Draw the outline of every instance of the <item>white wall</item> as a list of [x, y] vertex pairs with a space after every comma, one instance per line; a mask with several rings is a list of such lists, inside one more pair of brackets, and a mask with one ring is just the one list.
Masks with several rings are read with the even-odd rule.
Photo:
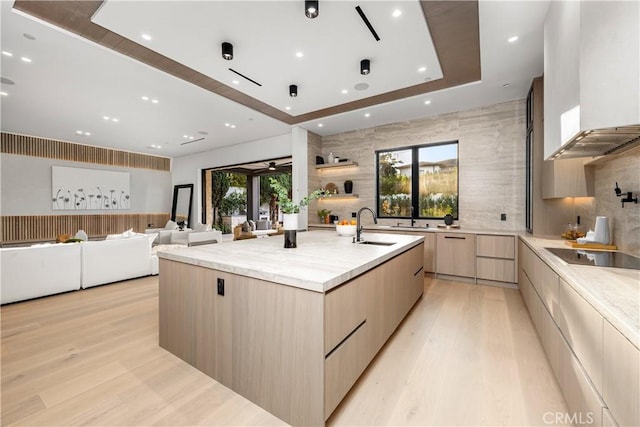
[[[172, 189], [170, 172], [84, 163], [37, 157], [8, 154], [2, 154], [0, 158], [1, 180], [1, 208], [3, 216], [20, 215], [61, 215], [119, 213], [158, 213], [171, 211]], [[51, 165], [91, 169], [121, 171], [130, 173], [131, 209], [118, 211], [69, 211], [53, 210], [51, 200], [52, 184]]]
[[[202, 215], [202, 185], [201, 174], [203, 169], [242, 164], [274, 158], [292, 156], [292, 133], [221, 148], [186, 156], [174, 158], [172, 164], [172, 185], [194, 184], [194, 194], [192, 210], [192, 221], [200, 220]], [[298, 162], [294, 158], [294, 164]]]

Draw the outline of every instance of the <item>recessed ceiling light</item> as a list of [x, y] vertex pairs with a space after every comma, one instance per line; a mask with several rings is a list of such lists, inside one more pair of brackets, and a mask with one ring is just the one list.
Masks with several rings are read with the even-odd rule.
[[27, 63], [31, 63], [33, 61], [30, 58], [26, 57], [21, 57], [21, 59], [22, 61]]
[[320, 123], [319, 122], [318, 127], [323, 127], [323, 125], [324, 124]]
[[427, 100], [425, 101], [424, 102], [425, 105], [430, 105], [431, 103], [431, 101], [429, 100]]
[[343, 94], [348, 94], [348, 90], [344, 89], [340, 92]]
[[105, 120], [109, 120], [111, 118], [108, 116], [103, 116], [104, 121]]
[[80, 130], [77, 130], [75, 133], [79, 135], [81, 135], [84, 133]]
[[418, 71], [418, 72], [422, 73], [426, 71], [427, 67], [423, 66], [419, 68]]
[[115, 122], [119, 122], [119, 119], [117, 118], [112, 118], [112, 121]]
[[2, 55], [9, 56], [7, 57], [11, 57], [14, 55], [10, 52], [8, 51], [4, 51], [3, 49], [2, 54]]
[[86, 136], [90, 136], [92, 134], [89, 132], [84, 132], [85, 137]]
[[225, 127], [229, 127], [230, 125], [230, 123], [225, 123]]
[[400, 9], [396, 9], [392, 12], [392, 16], [396, 18], [400, 16], [401, 16], [402, 12]]
[[188, 135], [183, 135], [183, 138], [188, 139]]
[[1, 91], [0, 94], [0, 96], [8, 96], [8, 93], [3, 91]]
[[145, 33], [144, 33], [140, 35], [142, 36], [141, 37], [145, 40], [149, 41], [152, 40], [152, 37], [149, 35]]
[[513, 36], [509, 38], [508, 37], [508, 42], [511, 43], [516, 42], [518, 40], [518, 36]]
[[297, 58], [302, 58], [304, 56], [303, 52], [297, 51], [299, 52], [295, 52], [297, 53], [295, 54]]
[[292, 109], [291, 108], [290, 106], [286, 106], [285, 109], [286, 110], [288, 111]]
[[146, 96], [142, 96], [141, 99], [145, 101], [147, 101], [150, 99]]
[[160, 102], [156, 99], [152, 99], [151, 102], [155, 104], [159, 103]]
[[239, 83], [239, 81], [237, 80], [232, 80], [232, 82], [233, 84], [238, 85]]
[[370, 117], [370, 113], [365, 113], [364, 116], [365, 117], [367, 118]]
[[233, 125], [229, 126], [232, 128], [236, 128], [236, 125], [231, 124]]

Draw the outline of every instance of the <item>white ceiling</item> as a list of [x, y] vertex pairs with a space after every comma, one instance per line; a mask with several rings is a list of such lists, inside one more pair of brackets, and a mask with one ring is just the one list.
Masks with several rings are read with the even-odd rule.
[[[440, 71], [419, 2], [393, 1], [320, 1], [320, 16], [312, 21], [304, 16], [303, 1], [226, 2], [110, 1], [102, 5], [93, 21], [280, 110], [296, 115], [424, 82], [426, 77], [440, 78]], [[2, 83], [1, 128], [5, 131], [173, 157], [287, 133], [291, 126], [65, 31], [12, 11], [12, 1], [1, 1], [0, 6], [2, 25], [2, 50], [14, 54], [0, 56]], [[479, 1], [479, 10], [482, 81], [298, 124], [322, 136], [524, 98], [532, 78], [543, 73], [543, 23], [549, 1]], [[359, 3], [382, 38], [376, 43], [353, 8]], [[220, 56], [220, 42], [227, 41], [234, 43], [234, 60], [225, 62]], [[238, 85], [233, 84], [229, 66], [263, 84], [262, 88], [241, 79]], [[359, 60], [371, 58], [371, 75], [359, 75]], [[299, 84], [299, 97], [289, 98], [287, 88], [290, 83]], [[366, 82], [371, 87], [364, 91], [353, 90], [354, 84]], [[404, 11], [398, 19], [390, 15], [397, 7]], [[140, 38], [142, 31], [153, 36], [150, 42]], [[520, 37], [514, 44], [506, 41], [513, 35]], [[417, 67], [427, 65], [427, 73], [419, 73]], [[31, 64], [20, 60], [21, 56], [31, 58]], [[297, 50], [305, 53], [301, 59], [295, 56]], [[92, 134], [76, 136], [78, 130]], [[13, 80], [14, 85], [4, 83], [4, 79]]]

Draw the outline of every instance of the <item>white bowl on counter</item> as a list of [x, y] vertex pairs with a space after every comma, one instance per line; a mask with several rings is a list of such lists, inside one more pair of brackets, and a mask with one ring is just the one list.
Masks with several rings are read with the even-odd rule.
[[341, 236], [355, 236], [356, 234], [356, 225], [342, 225], [336, 224], [336, 229], [337, 233]]

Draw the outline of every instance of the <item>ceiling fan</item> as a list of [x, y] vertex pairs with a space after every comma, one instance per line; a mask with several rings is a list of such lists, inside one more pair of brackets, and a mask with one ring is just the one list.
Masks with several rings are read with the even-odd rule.
[[274, 161], [269, 162], [263, 164], [267, 167], [260, 169], [256, 170], [255, 173], [269, 173], [288, 172], [291, 170], [291, 166], [292, 162], [290, 161], [278, 164]]

